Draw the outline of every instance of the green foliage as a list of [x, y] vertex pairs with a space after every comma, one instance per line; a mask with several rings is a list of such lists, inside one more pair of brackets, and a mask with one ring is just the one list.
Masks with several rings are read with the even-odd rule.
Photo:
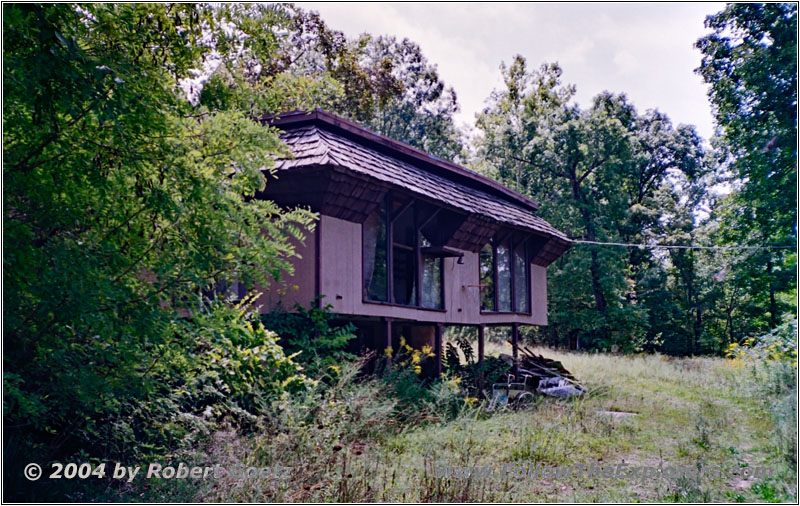
[[[394, 93], [390, 100], [373, 108], [363, 119], [364, 126], [393, 139], [408, 143], [428, 153], [447, 160], [456, 161], [464, 157], [465, 147], [462, 133], [456, 127], [453, 117], [459, 108], [455, 91], [440, 80], [436, 67], [428, 62], [417, 44], [407, 39], [400, 41], [390, 36], [366, 37], [361, 56], [369, 66], [381, 68], [389, 75], [394, 88]], [[345, 108], [338, 111], [349, 116], [349, 111]]]
[[[769, 4], [730, 4], [720, 12], [707, 18], [706, 25], [712, 32], [698, 41], [696, 46], [704, 55], [697, 71], [709, 85], [709, 95], [718, 126], [717, 147], [719, 160], [729, 172], [733, 191], [716, 210], [721, 244], [774, 245], [797, 246], [797, 5], [788, 3]], [[729, 343], [741, 336], [765, 331], [780, 324], [780, 314], [796, 309], [796, 254], [789, 249], [761, 251], [731, 259], [733, 286], [726, 289], [729, 326], [743, 328], [743, 333], [729, 336]], [[784, 302], [781, 294], [791, 295]]]
[[797, 320], [793, 315], [785, 315], [783, 323], [766, 334], [746, 339], [743, 343], [734, 342], [727, 349], [728, 358], [746, 358], [761, 361], [782, 361], [793, 367], [797, 366], [797, 352], [798, 346], [797, 337], [798, 333]]
[[[69, 446], [55, 454], [46, 439], [28, 440], [15, 438], [15, 447], [6, 449], [6, 475], [16, 486], [11, 487], [11, 497], [25, 498], [30, 491], [20, 480], [19, 466], [28, 461], [49, 458], [67, 460], [71, 452], [78, 450], [83, 462], [90, 456], [133, 463], [157, 459], [208, 441], [210, 435], [223, 428], [233, 427], [244, 433], [254, 430], [266, 406], [315, 388], [315, 383], [303, 376], [302, 368], [283, 352], [275, 333], [266, 329], [255, 314], [244, 310], [247, 300], [236, 307], [221, 301], [210, 302], [207, 309], [172, 324], [168, 338], [145, 345], [149, 362], [142, 363], [134, 375], [105, 376], [107, 383], [92, 378], [93, 370], [87, 366], [79, 378], [94, 389], [94, 402], [88, 402], [89, 392], [77, 399], [63, 400], [58, 413], [79, 418], [68, 432], [57, 431], [57, 421], [52, 410], [35, 413], [38, 419], [54, 432], [54, 439]], [[35, 420], [29, 406], [31, 395], [26, 391], [29, 384], [39, 378], [6, 373], [4, 377], [4, 410], [8, 419], [17, 420], [22, 416]], [[58, 481], [42, 480], [44, 494], [62, 492]], [[71, 388], [57, 378], [51, 383], [73, 395], [82, 395], [81, 385]]]
[[[428, 62], [418, 45], [406, 39], [399, 41], [393, 37], [364, 34], [351, 40], [342, 33], [327, 26], [318, 13], [286, 4], [282, 5], [228, 5], [221, 8], [222, 18], [233, 20], [246, 36], [243, 44], [244, 55], [226, 59], [203, 88], [200, 100], [209, 105], [224, 100], [254, 114], [275, 113], [319, 107], [341, 115], [377, 132], [446, 159], [460, 159], [464, 150], [463, 136], [455, 125], [453, 116], [458, 109], [456, 94], [441, 81], [435, 66]], [[258, 94], [242, 94], [242, 90], [256, 89]]]
[[471, 384], [452, 370], [442, 373], [441, 377], [431, 377], [422, 372], [433, 370], [431, 361], [435, 356], [430, 346], [425, 346], [420, 350], [414, 349], [401, 339], [400, 348], [392, 358], [392, 367], [385, 362], [379, 368], [382, 379], [387, 385], [397, 401], [396, 415], [401, 422], [408, 425], [418, 425], [433, 422], [443, 422], [454, 418], [475, 405], [478, 400], [469, 396], [475, 385]]
[[448, 342], [445, 347], [445, 351], [444, 362], [445, 367], [448, 371], [453, 370], [457, 370], [460, 365], [460, 356], [458, 350], [452, 343]]
[[789, 475], [795, 476], [797, 471], [797, 397], [798, 393], [797, 366], [798, 345], [797, 340], [797, 318], [793, 315], [785, 315], [783, 323], [768, 333], [746, 339], [742, 344], [734, 343], [727, 349], [727, 354], [734, 364], [750, 368], [755, 385], [754, 397], [763, 400], [775, 427], [771, 434], [772, 440], [773, 462], [780, 472], [788, 471]]
[[215, 303], [209, 308], [200, 291], [216, 282], [236, 279], [265, 286], [291, 268], [292, 239], [301, 240], [315, 217], [305, 210], [282, 211], [272, 202], [251, 198], [265, 186], [264, 170], [285, 150], [275, 131], [253, 122], [248, 112], [223, 101], [211, 108], [190, 103], [178, 85], [211, 54], [210, 36], [223, 58], [232, 58], [236, 49], [220, 26], [216, 11], [204, 5], [124, 4], [61, 5], [3, 5], [4, 79], [4, 343], [4, 416], [10, 436], [21, 442], [29, 460], [62, 458], [80, 449], [125, 460], [145, 453], [158, 454], [203, 422], [197, 411], [211, 407], [211, 416], [248, 420], [261, 398], [301, 384], [292, 362], [283, 357], [272, 333]]
[[737, 176], [745, 182], [741, 189], [741, 219], [753, 222], [739, 224], [749, 228], [762, 228], [763, 240], [785, 244], [790, 237], [796, 220], [796, 185], [797, 29], [797, 5], [788, 3], [769, 4], [730, 4], [722, 11], [706, 18], [706, 26], [713, 32], [697, 41], [697, 46], [704, 55], [698, 72], [710, 86], [709, 93], [723, 142], [724, 152]]
[[[493, 93], [487, 110], [478, 118], [480, 155], [495, 166], [495, 178], [542, 203], [541, 215], [573, 237], [585, 240], [641, 243], [664, 242], [671, 216], [664, 207], [665, 199], [675, 202], [671, 210], [679, 210], [679, 187], [689, 187], [705, 173], [701, 141], [691, 127], [673, 127], [668, 118], [657, 111], [638, 112], [623, 94], [600, 93], [585, 111], [572, 103], [576, 87], [562, 84], [559, 65], [543, 65], [537, 70], [528, 70], [526, 61], [518, 55], [509, 67], [501, 66], [505, 87]], [[641, 351], [659, 340], [660, 329], [649, 328], [646, 281], [663, 268], [653, 252], [593, 246], [576, 246], [548, 269], [550, 327], [545, 330], [552, 342], [596, 349], [616, 347], [624, 351]]]
[[320, 308], [313, 305], [308, 309], [297, 303], [292, 312], [278, 309], [262, 316], [262, 321], [266, 327], [281, 336], [281, 344], [286, 352], [295, 356], [313, 376], [324, 373], [330, 366], [339, 366], [342, 362], [354, 360], [356, 356], [346, 350], [355, 336], [355, 327], [352, 323], [334, 324], [330, 305]]
[[[796, 244], [796, 150], [796, 6], [782, 5], [736, 4], [706, 21], [715, 32], [697, 43], [705, 55], [699, 71], [709, 83], [720, 131], [709, 151], [691, 126], [673, 126], [667, 116], [655, 110], [638, 113], [623, 94], [600, 93], [586, 110], [571, 102], [576, 88], [562, 83], [559, 65], [545, 65], [531, 71], [522, 57], [501, 68], [504, 86], [494, 92], [478, 121], [480, 170], [542, 203], [540, 214], [575, 239], [639, 244], [704, 245], [708, 246], [787, 245]], [[796, 309], [796, 254], [790, 250], [663, 250], [577, 245], [548, 268], [549, 327], [529, 332], [537, 341], [580, 348], [628, 351], [661, 351], [671, 354], [720, 354], [731, 344], [780, 325], [779, 315]], [[734, 190], [729, 196], [719, 197], [721, 183]]]

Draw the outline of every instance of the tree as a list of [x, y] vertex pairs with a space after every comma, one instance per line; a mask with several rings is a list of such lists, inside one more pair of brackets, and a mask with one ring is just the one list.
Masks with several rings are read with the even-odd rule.
[[399, 41], [392, 36], [368, 37], [363, 51], [368, 66], [388, 68], [397, 87], [395, 95], [389, 100], [375, 108], [365, 122], [366, 126], [388, 137], [408, 143], [426, 152], [447, 160], [460, 160], [464, 149], [461, 134], [456, 127], [453, 117], [459, 108], [455, 92], [441, 81], [435, 66], [429, 64], [418, 45], [406, 39]]
[[[712, 33], [700, 39], [696, 45], [704, 55], [697, 71], [710, 86], [709, 93], [718, 127], [724, 163], [729, 165], [735, 178], [735, 191], [727, 203], [726, 220], [720, 231], [728, 244], [767, 245], [795, 245], [797, 235], [796, 195], [797, 161], [797, 5], [789, 3], [730, 4], [722, 11], [705, 19]], [[769, 327], [780, 324], [780, 314], [788, 308], [781, 303], [777, 294], [796, 289], [796, 259], [785, 250], [748, 256], [746, 263], [736, 267], [741, 275], [754, 281], [749, 288], [763, 291], [767, 300], [763, 307], [769, 314]]]
[[[276, 336], [245, 316], [246, 310], [202, 297], [202, 291], [224, 281], [258, 282], [266, 286], [292, 267], [288, 260], [295, 252], [288, 238], [300, 239], [315, 217], [305, 210], [280, 210], [274, 203], [250, 198], [265, 185], [264, 171], [285, 149], [276, 132], [253, 121], [249, 112], [219, 101], [216, 108], [190, 104], [179, 85], [215, 49], [223, 59], [241, 48], [228, 39], [215, 11], [204, 5], [120, 4], [71, 5], [7, 4], [3, 6], [4, 88], [4, 417], [6, 432], [25, 461], [67, 456], [81, 449], [93, 455], [130, 459], [146, 451], [156, 455], [198, 423], [229, 416], [245, 421], [258, 396], [274, 395], [298, 379], [296, 367], [276, 343]], [[257, 30], [240, 16], [238, 26]], [[250, 100], [256, 100], [259, 90], [250, 88]], [[268, 55], [269, 46], [257, 47]]]
[[[218, 95], [234, 99], [245, 80], [245, 89], [255, 87], [262, 93], [257, 99], [238, 100], [239, 107], [250, 109], [256, 114], [274, 114], [298, 109], [319, 107], [343, 116], [390, 138], [408, 143], [428, 153], [450, 160], [461, 158], [464, 147], [461, 134], [455, 125], [453, 117], [458, 108], [455, 92], [441, 81], [435, 66], [428, 62], [418, 45], [406, 39], [399, 41], [395, 37], [364, 35], [352, 40], [327, 26], [317, 13], [290, 6], [231, 5], [221, 8], [222, 16], [232, 20], [245, 15], [251, 21], [245, 25], [242, 33], [243, 51], [216, 68], [209, 84], [204, 85], [201, 100], [219, 101]], [[257, 27], [262, 32], [250, 33], [251, 27]], [[262, 26], [270, 26], [270, 30], [264, 31]], [[288, 31], [279, 29], [288, 25]]]
[[[556, 65], [543, 65], [538, 71], [528, 72], [524, 58], [517, 57], [509, 67], [502, 67], [505, 88], [494, 92], [477, 125], [482, 134], [479, 153], [494, 166], [494, 177], [541, 202], [543, 216], [573, 237], [587, 241], [646, 242], [663, 238], [661, 203], [658, 194], [675, 192], [671, 180], [679, 176], [693, 180], [703, 173], [701, 141], [692, 128], [683, 126], [674, 129], [667, 117], [653, 110], [640, 116], [624, 95], [600, 93], [588, 109], [582, 110], [571, 102], [576, 88], [561, 84], [561, 69]], [[640, 349], [657, 340], [660, 332], [648, 327], [648, 308], [642, 302], [653, 300], [644, 281], [659, 278], [654, 272], [662, 268], [662, 262], [649, 251], [584, 245], [575, 247], [549, 270], [550, 326], [546, 333], [565, 335], [570, 344], [601, 348]]]

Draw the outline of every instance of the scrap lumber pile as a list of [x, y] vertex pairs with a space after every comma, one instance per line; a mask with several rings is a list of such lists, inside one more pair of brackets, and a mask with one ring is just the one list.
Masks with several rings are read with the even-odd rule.
[[[559, 362], [536, 354], [527, 347], [519, 346], [520, 356], [518, 360], [518, 367], [520, 376], [529, 376], [531, 383], [538, 393], [556, 397], [570, 397], [583, 395], [587, 392], [586, 388], [579, 384], [576, 378]], [[509, 362], [513, 364], [513, 358], [506, 355]]]

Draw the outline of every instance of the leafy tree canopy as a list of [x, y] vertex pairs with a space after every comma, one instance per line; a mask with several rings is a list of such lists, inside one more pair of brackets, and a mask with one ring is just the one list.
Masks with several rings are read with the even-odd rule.
[[[510, 65], [501, 67], [505, 87], [495, 92], [477, 123], [482, 135], [479, 141], [479, 154], [493, 166], [496, 178], [541, 202], [543, 216], [575, 238], [591, 241], [645, 242], [664, 239], [669, 224], [684, 214], [666, 215], [665, 199], [672, 199], [672, 210], [679, 211], [677, 191], [699, 183], [706, 173], [702, 143], [692, 127], [673, 126], [665, 114], [652, 110], [640, 115], [625, 96], [603, 92], [584, 110], [572, 102], [576, 87], [561, 83], [561, 68], [556, 64], [546, 64], [535, 70], [528, 70], [526, 61], [518, 55]], [[649, 309], [645, 303], [650, 295], [643, 282], [654, 274], [647, 269], [659, 264], [651, 251], [612, 249], [606, 247], [578, 246], [549, 268], [550, 327], [542, 332], [565, 338], [568, 342], [601, 347], [617, 344], [620, 349], [637, 349], [657, 340], [659, 332], [647, 327]]]
[[[130, 457], [136, 451], [168, 443], [192, 417], [207, 412], [206, 421], [255, 407], [255, 396], [279, 392], [296, 373], [296, 368], [276, 344], [276, 335], [247, 320], [242, 309], [229, 313], [225, 305], [208, 305], [200, 292], [220, 281], [258, 282], [265, 287], [291, 267], [292, 238], [300, 241], [315, 217], [305, 210], [281, 210], [271, 202], [249, 198], [265, 186], [264, 174], [275, 156], [286, 152], [275, 131], [258, 124], [234, 102], [192, 105], [178, 85], [214, 53], [224, 60], [244, 51], [268, 55], [277, 45], [230, 39], [225, 28], [233, 23], [268, 41], [271, 31], [248, 17], [226, 17], [204, 5], [118, 4], [67, 5], [7, 4], [3, 6], [4, 83], [4, 188], [4, 417], [13, 434], [24, 435], [17, 448], [23, 453], [31, 448], [45, 457], [68, 454], [78, 447], [94, 453]], [[258, 87], [237, 89], [241, 99], [261, 100]], [[205, 411], [207, 407], [222, 403], [232, 409]], [[240, 375], [222, 374], [222, 369], [243, 371]]]
[[[730, 4], [720, 12], [707, 18], [706, 26], [713, 31], [695, 44], [703, 54], [701, 66], [696, 70], [710, 86], [709, 95], [718, 126], [718, 147], [720, 162], [731, 169], [733, 192], [719, 206], [716, 214], [720, 224], [718, 231], [722, 243], [737, 245], [797, 245], [797, 5], [790, 3]], [[739, 292], [751, 301], [744, 306], [762, 331], [780, 324], [782, 312], [796, 306], [794, 299], [789, 306], [781, 300], [781, 293], [796, 293], [796, 255], [789, 250], [770, 250], [745, 255], [734, 262], [734, 278], [739, 286]], [[769, 319], [764, 320], [764, 308]]]

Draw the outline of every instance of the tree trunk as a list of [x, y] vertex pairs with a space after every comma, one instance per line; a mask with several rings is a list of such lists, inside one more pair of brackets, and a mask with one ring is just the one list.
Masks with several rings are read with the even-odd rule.
[[774, 286], [774, 279], [773, 272], [772, 259], [770, 258], [767, 263], [767, 270], [769, 277], [768, 283], [769, 289], [770, 311], [770, 324], [771, 328], [777, 327], [779, 322], [778, 318], [777, 309]]
[[702, 310], [700, 307], [699, 301], [695, 301], [695, 310], [696, 314], [694, 326], [694, 349], [697, 350], [699, 343], [699, 338], [702, 332]]
[[599, 281], [600, 274], [599, 273], [600, 267], [599, 265], [597, 251], [593, 250], [591, 253], [591, 259], [592, 259], [590, 268], [593, 293], [597, 310], [602, 313], [605, 313], [607, 306], [607, 302]]
[[[593, 248], [591, 252], [591, 260], [590, 271], [593, 294], [597, 310], [601, 313], [605, 313], [607, 306], [607, 302], [600, 284], [600, 267], [597, 250]], [[571, 179], [573, 198], [579, 205], [584, 223], [586, 234], [586, 239], [590, 241], [596, 241], [596, 236], [593, 222], [591, 216], [587, 208], [586, 202], [580, 190], [580, 185], [573, 169]]]

